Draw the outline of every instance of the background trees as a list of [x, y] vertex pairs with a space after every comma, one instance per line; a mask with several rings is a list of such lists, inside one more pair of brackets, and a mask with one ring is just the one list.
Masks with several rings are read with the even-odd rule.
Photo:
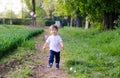
[[38, 18], [45, 17], [46, 14], [42, 7], [42, 0], [24, 0], [26, 4], [29, 11], [30, 12], [32, 12], [36, 13]]
[[28, 16], [32, 11], [36, 13], [38, 18], [52, 18], [53, 22], [54, 20], [55, 22], [54, 17], [58, 17], [67, 18], [68, 24], [68, 25], [72, 26], [83, 27], [85, 25], [85, 21], [87, 21], [88, 25], [93, 26], [98, 28], [107, 29], [111, 29], [115, 28], [114, 24], [116, 20], [117, 20], [120, 13], [120, 7], [119, 9], [120, 5], [119, 6], [120, 2], [119, 0], [113, 0], [115, 1], [111, 0], [20, 0], [27, 5], [27, 7], [28, 11], [25, 11], [23, 6], [22, 13], [22, 17], [24, 18], [28, 17]]
[[120, 1], [116, 0], [112, 1], [114, 0], [105, 0], [107, 1], [103, 0], [57, 0], [57, 4], [55, 10], [55, 14], [58, 15], [70, 16], [74, 18], [80, 17], [81, 15], [85, 18], [87, 15], [90, 23], [91, 24], [97, 22], [102, 23], [104, 29], [110, 29], [114, 28], [114, 22], [118, 17], [120, 9], [119, 6], [120, 8]]
[[[20, 7], [22, 6], [22, 11], [18, 12], [20, 13], [16, 15], [17, 14], [12, 13], [12, 7], [11, 8], [11, 16], [18, 18], [29, 18], [30, 16], [30, 12], [34, 11], [37, 15], [37, 18], [51, 18], [52, 21], [56, 21], [54, 19], [54, 17], [61, 17], [67, 19], [68, 25], [73, 26], [81, 27], [85, 26], [85, 22], [86, 23], [91, 26], [93, 26], [98, 28], [107, 29], [111, 29], [115, 28], [114, 24], [116, 23], [115, 21], [119, 20], [118, 17], [120, 13], [120, 1], [118, 0], [86, 0], [21, 0], [21, 4], [22, 3]], [[1, 16], [6, 16], [10, 17], [10, 13], [8, 10], [8, 13], [1, 14]], [[8, 3], [12, 6], [12, 2], [10, 3]], [[7, 10], [6, 8], [4, 12], [7, 12]], [[27, 4], [27, 9], [26, 7]], [[18, 8], [17, 6], [16, 8]]]

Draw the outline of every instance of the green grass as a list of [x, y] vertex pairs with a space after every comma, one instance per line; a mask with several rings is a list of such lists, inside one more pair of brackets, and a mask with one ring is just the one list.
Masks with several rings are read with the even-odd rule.
[[[29, 67], [31, 66], [34, 66], [35, 64], [39, 64], [41, 63], [40, 60], [35, 62], [32, 60], [34, 60], [33, 56], [34, 58], [33, 54], [37, 51], [36, 50], [35, 46], [36, 42], [34, 38], [30, 38], [29, 40], [26, 40], [22, 42], [20, 46], [18, 46], [14, 51], [8, 52], [10, 53], [4, 56], [0, 59], [0, 63], [1, 65], [5, 65], [7, 66], [6, 68], [10, 67], [9, 68], [9, 72], [8, 69], [6, 72], [5, 70], [7, 77], [12, 78], [29, 78], [33, 73], [33, 69]], [[23, 29], [23, 30], [26, 29], [24, 26], [21, 28], [21, 26], [17, 27], [19, 28], [15, 27], [15, 29]], [[12, 29], [10, 28], [2, 27], [0, 28], [7, 29]], [[14, 26], [13, 27], [14, 29]], [[16, 67], [13, 67], [14, 66]]]
[[[13, 69], [15, 70], [11, 70], [7, 73], [6, 73], [8, 77], [13, 78], [29, 78], [32, 74], [33, 73], [31, 68], [28, 67], [30, 66], [34, 66], [35, 63], [32, 61], [33, 59], [29, 58], [33, 56], [29, 56], [35, 52], [36, 51], [35, 46], [35, 40], [33, 39], [29, 39], [31, 40], [28, 40], [23, 43], [21, 43], [23, 44], [14, 51], [5, 56], [0, 59], [0, 64], [4, 64], [9, 67], [14, 66], [18, 68], [17, 70]], [[18, 63], [16, 61], [15, 64], [10, 62], [14, 62], [15, 60], [19, 60]]]
[[24, 41], [24, 43], [22, 43], [20, 47], [19, 47], [15, 50], [12, 52], [8, 54], [10, 55], [7, 55], [3, 56], [0, 60], [0, 64], [9, 64], [10, 62], [11, 61], [15, 59], [20, 59], [18, 60], [25, 59], [27, 55], [28, 55], [33, 51], [35, 50], [35, 43], [34, 39], [29, 39], [31, 40]]
[[8, 77], [13, 78], [28, 78], [32, 75], [31, 71], [33, 71], [29, 68], [25, 67], [26, 68], [23, 68], [19, 70], [17, 70], [13, 72], [10, 73], [12, 74]]
[[44, 31], [41, 29], [35, 29], [37, 28], [28, 29], [27, 27], [23, 26], [9, 25], [4, 25], [6, 26], [1, 26], [0, 31], [0, 57], [1, 57], [6, 54], [10, 51], [14, 50], [15, 49], [19, 46], [22, 44], [20, 43], [25, 43], [23, 42], [38, 34], [42, 33]]
[[2, 25], [4, 26], [0, 26], [0, 29], [27, 29], [27, 27], [23, 25]]
[[77, 72], [75, 73], [73, 73], [69, 71], [69, 74], [71, 74], [73, 78], [119, 78], [120, 76], [120, 41], [120, 29], [108, 31], [99, 31], [94, 29], [90, 29], [86, 30], [78, 28], [70, 28], [66, 27], [62, 29], [60, 29], [59, 33], [62, 37], [64, 42], [65, 48], [65, 49], [62, 55], [64, 55], [66, 59], [65, 64], [68, 68], [72, 67], [76, 68]]

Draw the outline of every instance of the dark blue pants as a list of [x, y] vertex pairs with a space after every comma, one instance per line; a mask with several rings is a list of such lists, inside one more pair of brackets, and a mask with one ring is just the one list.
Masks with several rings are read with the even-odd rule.
[[56, 52], [52, 50], [50, 50], [50, 54], [49, 61], [48, 60], [49, 64], [52, 63], [53, 65], [54, 59], [55, 56], [55, 62], [59, 64], [60, 60], [60, 52]]

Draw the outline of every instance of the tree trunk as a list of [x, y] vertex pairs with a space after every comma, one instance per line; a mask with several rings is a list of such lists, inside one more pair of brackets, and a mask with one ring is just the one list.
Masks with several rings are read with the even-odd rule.
[[73, 23], [73, 18], [71, 17], [70, 23], [70, 27], [72, 27]]
[[87, 15], [85, 25], [85, 29], [88, 29], [90, 24], [89, 25], [88, 17]]
[[35, 8], [35, 0], [32, 0], [33, 12], [36, 13]]
[[114, 13], [110, 12], [112, 13], [104, 13], [103, 25], [104, 25], [103, 29], [113, 29], [114, 27], [115, 14], [116, 13]]
[[71, 16], [68, 16], [67, 21], [67, 25], [70, 26]]
[[75, 19], [75, 23], [76, 27], [82, 27], [82, 17], [78, 17]]
[[103, 21], [103, 25], [104, 25], [103, 29], [108, 29], [109, 25], [109, 20], [108, 22], [109, 16], [108, 12], [107, 14], [106, 12], [104, 15]]
[[111, 12], [109, 18], [110, 27], [108, 28], [113, 29], [114, 27], [115, 14], [114, 12]]

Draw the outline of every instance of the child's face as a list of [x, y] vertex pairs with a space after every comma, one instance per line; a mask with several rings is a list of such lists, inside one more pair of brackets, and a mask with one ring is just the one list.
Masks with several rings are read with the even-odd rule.
[[57, 30], [54, 28], [52, 28], [51, 27], [50, 32], [52, 35], [56, 35], [57, 34]]

